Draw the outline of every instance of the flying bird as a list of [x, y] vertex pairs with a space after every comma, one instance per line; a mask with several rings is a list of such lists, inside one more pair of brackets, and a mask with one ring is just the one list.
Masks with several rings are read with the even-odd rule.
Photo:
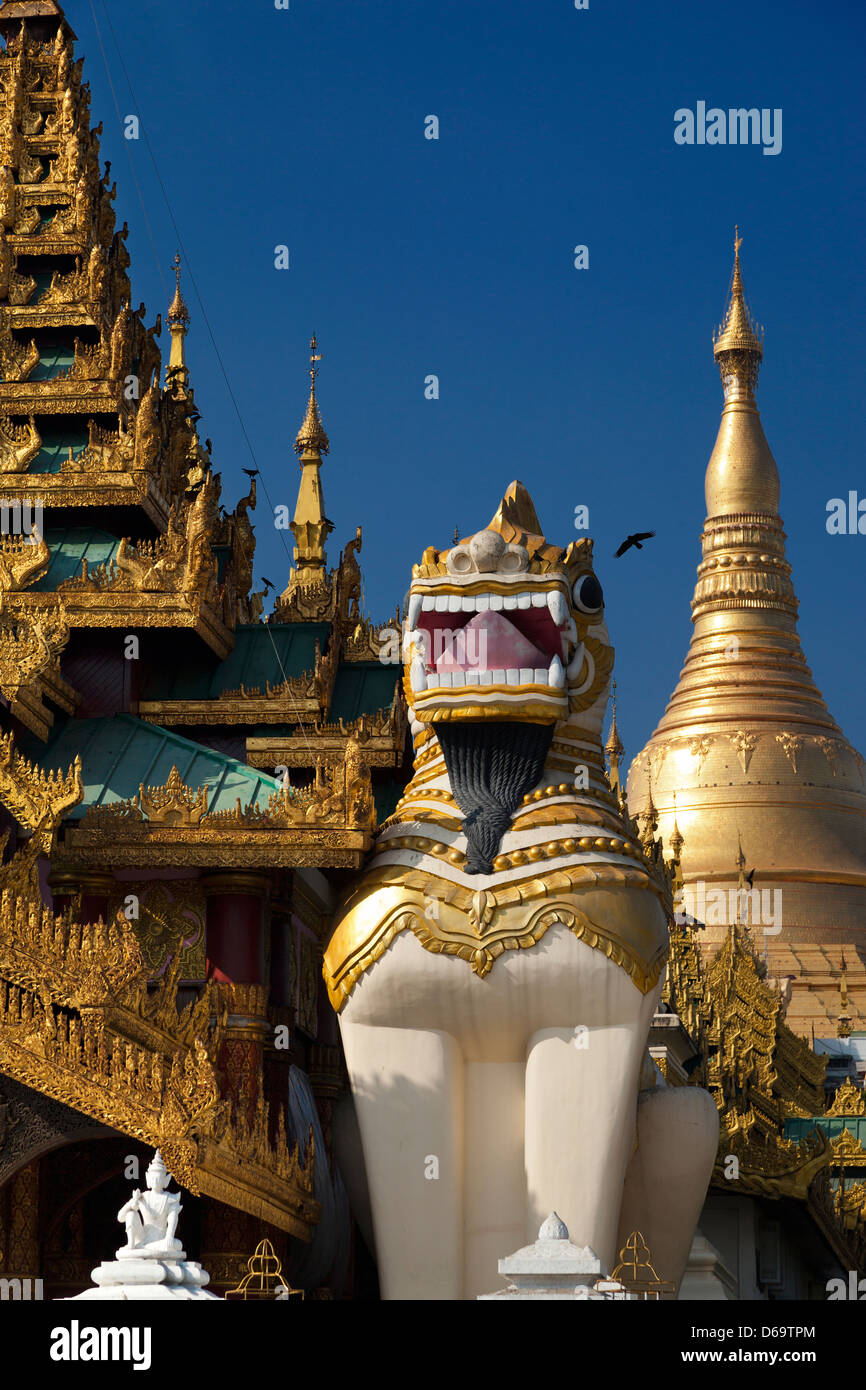
[[260, 470], [256, 469], [250, 469], [244, 468], [242, 471], [249, 476], [252, 477], [258, 476]]
[[266, 587], [266, 592], [276, 587], [275, 586], [272, 581], [263, 576], [262, 578], [262, 582]]
[[746, 882], [747, 880], [750, 890], [753, 886], [753, 880], [755, 872], [754, 868], [745, 875]]
[[619, 547], [615, 554], [615, 558], [619, 558], [631, 548], [643, 549], [642, 542], [655, 536], [655, 531], [649, 531], [647, 532], [630, 534]]

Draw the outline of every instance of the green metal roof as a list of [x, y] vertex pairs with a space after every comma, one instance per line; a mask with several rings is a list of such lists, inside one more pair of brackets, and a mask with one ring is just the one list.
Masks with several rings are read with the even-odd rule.
[[30, 381], [41, 381], [55, 378], [63, 371], [74, 365], [75, 355], [74, 348], [66, 346], [46, 346], [40, 349], [39, 361], [29, 377]]
[[193, 668], [186, 664], [183, 669], [153, 671], [141, 696], [142, 700], [174, 700], [215, 698], [225, 691], [244, 687], [264, 690], [268, 681], [273, 686], [281, 684], [288, 677], [298, 676], [314, 668], [316, 639], [324, 652], [330, 628], [328, 623], [309, 623], [273, 625], [258, 624], [237, 626], [235, 648], [224, 661], [215, 666]]
[[820, 1129], [831, 1139], [837, 1137], [846, 1129], [866, 1148], [866, 1117], [844, 1116], [800, 1118], [790, 1118], [785, 1120], [784, 1137], [798, 1143], [814, 1128]]
[[244, 809], [252, 804], [265, 808], [271, 795], [280, 789], [276, 779], [246, 765], [167, 730], [125, 714], [67, 721], [36, 759], [43, 770], [65, 772], [79, 753], [82, 760], [82, 774], [85, 791], [84, 801], [70, 813], [70, 819], [80, 819], [89, 807], [130, 799], [138, 794], [140, 785], [161, 786], [175, 765], [184, 783], [195, 790], [204, 785], [209, 788], [208, 812], [234, 809], [239, 798]]
[[82, 561], [86, 558], [90, 568], [107, 562], [113, 558], [119, 545], [119, 539], [107, 532], [93, 527], [70, 527], [63, 529], [46, 529], [44, 533], [45, 539], [53, 554], [47, 572], [31, 587], [35, 591], [48, 592], [55, 591], [61, 582], [81, 572]]
[[375, 713], [382, 709], [390, 709], [393, 703], [396, 685], [401, 676], [402, 669], [399, 665], [376, 662], [344, 663], [339, 665], [328, 720], [335, 723], [341, 718], [348, 722], [365, 713]]
[[68, 456], [70, 448], [76, 458], [87, 448], [89, 441], [88, 430], [71, 426], [59, 431], [41, 430], [42, 444], [39, 452], [29, 466], [29, 473], [46, 474], [55, 474], [60, 472], [62, 460]]

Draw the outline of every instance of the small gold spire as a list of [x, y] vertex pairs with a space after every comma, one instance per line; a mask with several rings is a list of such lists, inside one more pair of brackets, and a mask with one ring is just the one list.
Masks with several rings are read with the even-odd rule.
[[316, 364], [322, 360], [322, 356], [316, 352], [317, 340], [315, 334], [311, 338], [310, 376], [311, 380], [310, 396], [304, 420], [296, 438], [294, 449], [300, 455], [308, 452], [327, 455], [329, 451], [329, 440], [323, 426], [316, 397], [316, 380], [319, 370]]
[[616, 683], [615, 678], [612, 683], [612, 717], [610, 731], [604, 750], [608, 757], [609, 769], [608, 781], [611, 790], [621, 802], [624, 796], [619, 764], [624, 748], [619, 735], [616, 720]]
[[287, 602], [295, 586], [314, 587], [324, 584], [326, 576], [326, 561], [325, 542], [334, 527], [325, 514], [320, 472], [323, 453], [328, 454], [329, 442], [321, 422], [315, 392], [316, 380], [321, 354], [316, 352], [317, 341], [314, 334], [310, 342], [310, 368], [311, 390], [306, 416], [294, 446], [300, 457], [301, 479], [294, 517], [290, 525], [295, 540], [294, 565], [290, 572], [289, 584], [281, 596], [281, 602]]
[[177, 251], [173, 264], [176, 276], [176, 292], [167, 314], [167, 322], [171, 328], [176, 324], [182, 324], [186, 329], [190, 322], [190, 314], [181, 292], [180, 283], [181, 261], [179, 252]]
[[180, 289], [181, 258], [178, 251], [173, 262], [176, 278], [176, 292], [168, 311], [167, 321], [171, 336], [171, 345], [169, 362], [166, 372], [166, 379], [169, 387], [182, 394], [186, 392], [189, 386], [189, 373], [185, 352], [185, 342], [190, 320], [190, 315]]
[[674, 818], [672, 831], [669, 837], [669, 843], [673, 859], [677, 863], [679, 862], [683, 845], [684, 845], [684, 836], [679, 832], [676, 815], [676, 794], [674, 791], [673, 796], [673, 802]]
[[651, 776], [648, 780], [646, 805], [639, 818], [640, 824], [640, 841], [646, 851], [650, 853], [655, 842], [655, 837], [658, 826], [658, 813], [653, 800], [652, 793]]

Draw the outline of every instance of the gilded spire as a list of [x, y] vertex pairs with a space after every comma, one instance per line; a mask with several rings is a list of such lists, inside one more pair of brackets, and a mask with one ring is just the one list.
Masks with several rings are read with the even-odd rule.
[[621, 800], [624, 794], [620, 775], [619, 762], [624, 750], [618, 731], [616, 720], [616, 683], [615, 678], [612, 683], [612, 715], [610, 731], [605, 747], [605, 752], [608, 756], [609, 768], [609, 784], [612, 792]]
[[327, 455], [329, 451], [329, 440], [323, 426], [316, 397], [316, 380], [319, 370], [317, 365], [321, 360], [321, 354], [316, 353], [317, 341], [315, 333], [310, 342], [311, 355], [310, 360], [310, 373], [311, 383], [309, 400], [305, 417], [297, 436], [294, 447], [299, 456], [307, 452]]
[[177, 252], [173, 264], [176, 276], [176, 292], [167, 314], [167, 322], [171, 328], [176, 324], [183, 325], [185, 329], [190, 324], [190, 313], [181, 293], [180, 282], [181, 261], [179, 252]]
[[286, 601], [295, 586], [309, 587], [323, 584], [326, 577], [325, 540], [334, 527], [325, 514], [320, 472], [322, 460], [321, 455], [329, 451], [329, 441], [322, 425], [316, 398], [316, 381], [321, 354], [317, 353], [317, 341], [314, 334], [310, 342], [310, 396], [306, 416], [294, 446], [300, 456], [301, 478], [296, 508], [291, 527], [295, 539], [294, 556], [295, 567], [291, 571], [289, 583], [280, 600]]
[[684, 838], [679, 830], [676, 815], [676, 794], [674, 791], [673, 800], [674, 817], [672, 830], [669, 839], [669, 844], [672, 856], [675, 863], [679, 862], [684, 843]]
[[722, 379], [725, 401], [718, 437], [706, 472], [705, 487], [708, 517], [756, 513], [777, 516], [779, 507], [779, 479], [777, 467], [762, 427], [755, 400], [758, 375], [763, 356], [763, 328], [754, 323], [746, 302], [740, 264], [740, 248], [742, 241], [737, 228], [735, 236], [735, 262], [725, 319], [714, 336], [714, 354]]
[[166, 373], [167, 383], [172, 388], [185, 392], [189, 385], [189, 373], [185, 352], [185, 342], [190, 320], [189, 311], [181, 293], [180, 282], [181, 263], [179, 251], [173, 263], [176, 277], [176, 292], [168, 311], [167, 320], [171, 336], [171, 345], [170, 358]]
[[747, 306], [742, 279], [739, 252], [742, 241], [737, 227], [735, 231], [735, 258], [733, 275], [724, 323], [720, 325], [714, 337], [714, 356], [719, 363], [723, 379], [730, 373], [730, 360], [732, 354], [740, 355], [749, 360], [755, 384], [760, 363], [763, 356], [763, 327], [754, 322]]

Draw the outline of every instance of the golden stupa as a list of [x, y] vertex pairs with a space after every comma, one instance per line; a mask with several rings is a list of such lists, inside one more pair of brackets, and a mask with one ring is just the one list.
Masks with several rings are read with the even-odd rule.
[[705, 481], [707, 518], [701, 538], [703, 554], [692, 604], [693, 635], [680, 678], [653, 736], [631, 765], [626, 792], [632, 814], [655, 816], [667, 853], [676, 822], [683, 836], [682, 865], [685, 911], [707, 925], [699, 936], [706, 949], [715, 949], [734, 920], [746, 924], [771, 976], [783, 984], [789, 1026], [804, 1035], [831, 1036], [839, 1032], [843, 950], [847, 949], [849, 1007], [855, 1028], [866, 1026], [866, 797], [863, 759], [834, 722], [808, 668], [797, 632], [797, 605], [779, 512], [780, 477], [760, 420], [754, 394], [763, 353], [763, 331], [753, 321], [744, 295], [737, 235], [733, 278], [725, 319], [714, 338], [714, 355], [721, 373], [725, 402]]

